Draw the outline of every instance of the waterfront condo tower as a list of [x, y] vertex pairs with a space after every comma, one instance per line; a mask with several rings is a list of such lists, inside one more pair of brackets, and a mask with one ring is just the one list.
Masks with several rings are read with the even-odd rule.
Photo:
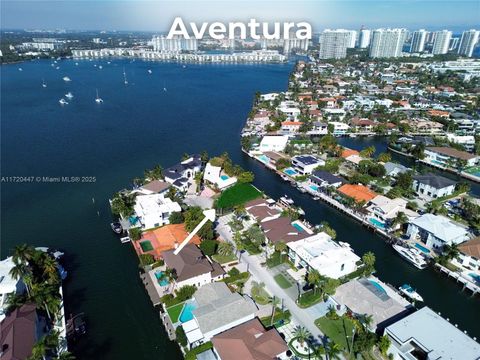
[[351, 47], [352, 41], [352, 33], [350, 30], [340, 29], [334, 30], [326, 29], [320, 34], [319, 43], [320, 41], [319, 59], [338, 59], [346, 57], [347, 49]]
[[424, 29], [420, 29], [420, 30], [415, 31], [412, 36], [410, 51], [410, 53], [420, 53], [424, 51], [428, 32]]
[[398, 57], [402, 55], [402, 50], [406, 39], [407, 33], [407, 29], [377, 29], [373, 31], [370, 46], [369, 52], [369, 56], [373, 58], [381, 58]]
[[435, 39], [433, 45], [432, 54], [436, 55], [441, 54], [446, 54], [448, 51], [450, 45], [450, 41], [452, 37], [452, 32], [447, 30], [443, 30], [441, 31], [437, 31], [435, 34]]
[[359, 48], [368, 48], [369, 44], [370, 44], [371, 34], [371, 30], [362, 28], [360, 31], [359, 38]]
[[480, 35], [480, 31], [472, 29], [471, 30], [465, 31], [463, 32], [458, 49], [458, 54], [463, 55], [468, 57], [472, 57], [475, 46], [478, 43]]

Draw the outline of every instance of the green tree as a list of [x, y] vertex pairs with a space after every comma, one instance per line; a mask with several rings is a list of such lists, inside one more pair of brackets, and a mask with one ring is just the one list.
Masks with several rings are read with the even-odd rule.
[[362, 157], [366, 157], [369, 158], [373, 156], [376, 151], [376, 149], [373, 145], [366, 148], [359, 152]]
[[16, 264], [21, 264], [19, 263], [27, 264], [33, 257], [34, 252], [35, 250], [33, 247], [26, 244], [21, 244], [16, 246], [15, 246], [12, 257], [12, 261]]
[[169, 217], [169, 223], [172, 224], [180, 224], [184, 222], [184, 217], [182, 213], [180, 212], [172, 212]]
[[131, 240], [135, 241], [139, 240], [142, 236], [142, 232], [141, 228], [130, 228], [129, 231], [129, 233]]
[[385, 335], [380, 337], [378, 342], [377, 344], [380, 351], [383, 356], [387, 356], [387, 352], [391, 344], [391, 342], [388, 336]]
[[301, 346], [303, 346], [306, 341], [310, 338], [311, 334], [305, 327], [299, 325], [295, 327], [293, 336], [300, 342]]
[[444, 245], [442, 253], [446, 258], [447, 260], [451, 260], [458, 257], [460, 253], [459, 248], [458, 250], [458, 245], [454, 243], [453, 242], [450, 246], [449, 244]]
[[328, 222], [324, 221], [321, 224], [321, 231], [323, 231], [329, 235], [332, 239], [336, 239], [337, 233], [336, 235], [336, 231], [332, 228]]
[[216, 251], [218, 244], [218, 242], [214, 240], [203, 240], [200, 244], [200, 248], [205, 255], [210, 256], [214, 255]]
[[274, 319], [277, 306], [280, 304], [280, 299], [276, 298], [278, 297], [272, 296], [274, 297], [270, 298], [270, 301], [269, 301], [272, 306], [272, 314], [271, 319], [270, 326], [273, 326]]
[[248, 171], [243, 171], [238, 177], [238, 182], [241, 183], [249, 183], [253, 182], [254, 178], [254, 174], [252, 172]]
[[176, 338], [177, 342], [182, 346], [186, 346], [188, 342], [186, 335], [182, 326], [180, 324], [175, 330]]
[[327, 355], [329, 360], [334, 360], [341, 359], [340, 354], [341, 356], [341, 349], [339, 345], [332, 341], [328, 343], [325, 349], [326, 355]]
[[284, 253], [288, 248], [285, 242], [281, 241], [280, 241], [275, 244], [275, 250], [279, 252], [280, 254], [280, 258], [283, 262], [283, 255]]
[[369, 275], [375, 271], [374, 265], [375, 265], [376, 258], [374, 253], [372, 252], [367, 252], [362, 256], [362, 260], [364, 264], [364, 273], [365, 275]]
[[392, 223], [392, 227], [396, 227], [398, 225], [402, 226], [408, 222], [408, 218], [405, 214], [404, 212], [398, 212]]
[[309, 271], [309, 272], [307, 275], [307, 280], [309, 284], [313, 285], [314, 289], [314, 293], [316, 293], [320, 286], [320, 284], [324, 279], [324, 278], [317, 270], [313, 269]]
[[388, 153], [384, 152], [384, 153], [379, 154], [377, 158], [378, 161], [386, 163], [387, 162], [391, 161], [391, 155]]
[[223, 241], [225, 242], [219, 242], [217, 249], [217, 253], [222, 256], [230, 256], [233, 252], [233, 246], [231, 243]]

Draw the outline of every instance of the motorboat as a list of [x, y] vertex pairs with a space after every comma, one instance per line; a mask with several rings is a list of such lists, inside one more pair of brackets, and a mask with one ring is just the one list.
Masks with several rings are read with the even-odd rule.
[[101, 65], [98, 66], [99, 69], [103, 69], [103, 66]]
[[99, 97], [98, 92], [98, 88], [96, 91], [96, 100], [95, 98], [96, 103], [103, 103], [103, 99]]
[[71, 80], [68, 76], [64, 76], [66, 77], [63, 77], [63, 80], [66, 82], [70, 82]]
[[65, 94], [65, 97], [69, 99], [72, 99], [74, 97], [72, 93], [71, 92], [67, 92], [69, 93]]
[[412, 264], [419, 269], [424, 269], [427, 267], [428, 263], [420, 253], [415, 251], [416, 250], [410, 247], [406, 247], [396, 244], [392, 245], [392, 246], [395, 251], [400, 254], [400, 256]]
[[19, 69], [18, 67], [18, 71], [22, 71], [24, 70], [20, 67]]
[[47, 87], [47, 85], [44, 80], [43, 78], [42, 81], [42, 87], [45, 88]]
[[125, 68], [123, 68], [124, 83], [126, 86], [128, 83], [128, 81], [126, 75]]
[[62, 97], [59, 101], [60, 104], [63, 105], [68, 105], [69, 103], [63, 98]]
[[80, 313], [76, 315], [71, 315], [66, 324], [66, 329], [67, 337], [72, 337], [86, 334], [87, 330], [86, 327], [86, 323], [84, 317], [84, 313]]
[[150, 69], [147, 70], [149, 74], [152, 74], [152, 70]]
[[120, 222], [114, 222], [110, 224], [112, 229], [114, 233], [119, 234], [121, 234], [123, 232], [123, 228]]
[[419, 295], [417, 291], [408, 284], [405, 284], [400, 287], [399, 286], [399, 291], [406, 296], [411, 299], [415, 301], [423, 302], [423, 298]]

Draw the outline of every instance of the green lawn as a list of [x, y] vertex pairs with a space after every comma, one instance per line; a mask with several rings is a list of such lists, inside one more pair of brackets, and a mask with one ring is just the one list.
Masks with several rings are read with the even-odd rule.
[[238, 260], [236, 256], [234, 254], [226, 255], [228, 256], [223, 256], [218, 254], [214, 254], [212, 257], [212, 259], [216, 262], [220, 264], [222, 264], [235, 261]]
[[269, 303], [270, 299], [270, 297], [266, 290], [262, 288], [258, 289], [254, 288], [251, 291], [251, 295], [254, 300], [259, 304], [261, 305], [265, 305]]
[[322, 299], [322, 295], [320, 291], [315, 292], [312, 290], [306, 292], [301, 295], [298, 302], [298, 306], [302, 308], [307, 308], [321, 301]]
[[216, 203], [216, 207], [221, 209], [230, 208], [243, 204], [249, 201], [257, 198], [261, 196], [261, 192], [254, 187], [250, 184], [246, 183], [241, 183], [233, 186], [222, 192]]
[[[353, 330], [354, 324], [350, 319], [342, 317], [336, 320], [332, 320], [326, 317], [322, 317], [315, 320], [315, 325], [326, 335], [333, 341], [345, 350], [348, 351], [351, 344], [352, 328]], [[347, 342], [347, 336], [349, 336], [348, 341], [348, 345]]]
[[292, 284], [281, 274], [277, 274], [274, 278], [277, 283], [282, 289], [286, 289], [292, 286]]
[[181, 303], [176, 305], [170, 306], [172, 307], [167, 308], [167, 312], [169, 315], [172, 322], [172, 323], [176, 323], [177, 322], [183, 308], [184, 303], [183, 302]]
[[148, 240], [144, 241], [143, 240], [140, 244], [141, 247], [143, 252], [147, 252], [153, 250], [153, 247], [150, 241]]

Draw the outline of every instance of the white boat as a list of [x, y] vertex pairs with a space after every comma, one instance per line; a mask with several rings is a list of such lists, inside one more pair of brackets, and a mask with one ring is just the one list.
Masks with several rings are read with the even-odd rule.
[[103, 69], [103, 66], [101, 65], [98, 66], [99, 69]]
[[392, 245], [394, 250], [399, 253], [401, 257], [402, 257], [409, 262], [419, 269], [424, 269], [426, 268], [428, 264], [425, 260], [423, 256], [410, 247], [404, 247], [400, 245], [396, 244]]
[[42, 87], [45, 88], [47, 87], [47, 85], [44, 80], [43, 78], [42, 81]]
[[59, 67], [58, 65], [56, 68], [57, 70], [61, 68]]
[[166, 92], [167, 92], [167, 89], [165, 85], [165, 81], [164, 84], [163, 91]]
[[68, 105], [68, 102], [63, 98], [62, 97], [59, 101], [60, 104], [63, 105]]
[[22, 71], [24, 70], [20, 67], [19, 69], [18, 67], [18, 71]]
[[78, 66], [78, 62], [77, 63], [76, 61], [75, 66]]
[[416, 301], [423, 302], [423, 298], [419, 295], [417, 291], [408, 284], [405, 284], [400, 287], [399, 286], [399, 291], [406, 296], [411, 299]]
[[65, 97], [69, 99], [72, 99], [74, 97], [72, 93], [71, 92], [67, 92], [69, 93], [65, 94]]
[[103, 103], [103, 99], [99, 97], [98, 92], [98, 88], [96, 91], [96, 97], [95, 101], [98, 103]]
[[128, 83], [128, 81], [126, 75], [125, 68], [123, 68], [124, 83], [126, 86]]
[[66, 77], [63, 77], [63, 80], [66, 82], [70, 82], [71, 80], [68, 76], [64, 76]]
[[149, 74], [152, 74], [152, 70], [150, 69], [147, 70]]

